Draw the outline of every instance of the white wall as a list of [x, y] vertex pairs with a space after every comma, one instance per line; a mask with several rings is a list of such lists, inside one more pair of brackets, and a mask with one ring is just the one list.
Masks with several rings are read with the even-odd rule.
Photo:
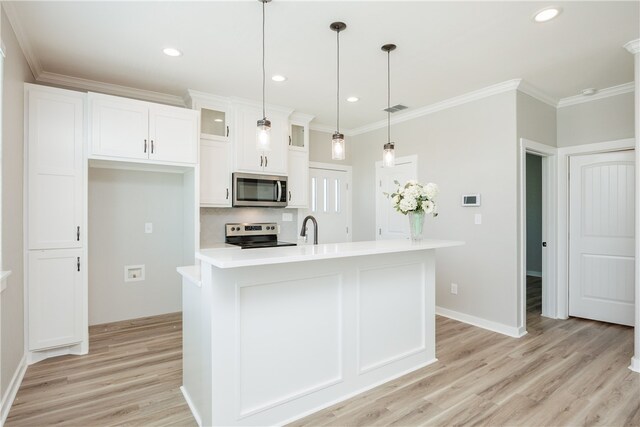
[[345, 154], [345, 160], [331, 160], [331, 149], [332, 133], [319, 131], [311, 130], [309, 134], [310, 143], [309, 144], [309, 160], [312, 162], [333, 163], [345, 165], [351, 165], [354, 151], [353, 144], [353, 137], [345, 136], [345, 145], [346, 149]]
[[528, 153], [526, 156], [526, 253], [526, 272], [542, 273], [542, 158]]
[[[437, 289], [436, 302], [439, 306], [513, 327], [517, 327], [517, 149], [516, 126], [516, 91], [496, 95], [394, 125], [392, 129], [392, 138], [396, 143], [396, 156], [418, 155], [418, 179], [423, 182], [436, 182], [440, 187], [439, 207], [440, 217], [426, 219], [425, 237], [467, 241], [465, 246], [440, 250], [437, 255]], [[354, 209], [353, 214], [354, 240], [371, 240], [375, 238], [375, 202], [374, 198], [375, 162], [381, 159], [382, 146], [386, 140], [386, 129], [380, 129], [351, 138], [353, 149]], [[483, 206], [474, 208], [460, 206], [460, 196], [466, 193], [481, 193]], [[458, 283], [458, 295], [452, 295], [449, 290], [451, 282]], [[482, 213], [482, 225], [474, 225], [475, 213]]]
[[609, 141], [634, 137], [634, 93], [629, 93], [617, 95], [584, 103], [558, 108], [557, 112], [558, 130], [558, 147], [564, 147], [599, 142]]
[[[184, 264], [183, 240], [184, 208], [183, 176], [179, 174], [89, 168], [89, 321], [90, 325], [181, 311], [181, 280], [175, 269]], [[146, 268], [146, 277], [144, 281], [124, 283], [124, 266], [144, 264]], [[153, 223], [153, 233], [146, 234], [144, 228], [146, 222]]]
[[23, 193], [24, 101], [24, 82], [34, 82], [33, 77], [4, 10], [2, 10], [1, 37], [6, 47], [6, 57], [4, 61], [2, 151], [2, 270], [12, 270], [12, 274], [8, 279], [8, 288], [2, 293], [1, 322], [1, 373], [0, 396], [4, 395], [24, 353], [24, 323], [23, 300], [24, 287], [23, 262], [24, 255], [23, 236]]
[[518, 139], [525, 138], [540, 143], [555, 147], [557, 146], [557, 112], [556, 108], [540, 101], [528, 95], [518, 91], [517, 94], [517, 104], [516, 108], [517, 116], [517, 125]]

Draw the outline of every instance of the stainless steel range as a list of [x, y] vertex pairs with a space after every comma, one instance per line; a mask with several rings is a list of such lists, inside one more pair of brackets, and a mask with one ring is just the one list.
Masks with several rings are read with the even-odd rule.
[[231, 244], [239, 246], [243, 249], [271, 247], [286, 246], [296, 246], [296, 243], [284, 242], [278, 240], [278, 227], [277, 223], [229, 223], [225, 225], [225, 242]]

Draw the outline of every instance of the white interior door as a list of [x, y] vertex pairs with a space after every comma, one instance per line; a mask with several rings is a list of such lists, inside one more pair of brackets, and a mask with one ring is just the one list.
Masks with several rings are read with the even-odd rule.
[[408, 156], [410, 157], [398, 158], [394, 167], [386, 168], [382, 167], [382, 162], [376, 162], [376, 223], [377, 227], [376, 240], [391, 239], [400, 239], [409, 238], [409, 225], [407, 216], [396, 211], [393, 207], [392, 201], [384, 193], [391, 194], [396, 190], [397, 186], [394, 181], [398, 181], [402, 185], [407, 181], [411, 179], [417, 179], [417, 156]]
[[633, 151], [614, 152], [570, 157], [570, 246], [569, 287], [569, 315], [627, 325], [634, 325], [634, 214], [635, 168]]
[[[318, 223], [319, 234], [318, 243], [333, 243], [348, 242], [352, 240], [351, 219], [351, 173], [347, 170], [330, 169], [329, 167], [309, 167], [309, 209], [299, 209], [299, 225], [306, 215], [313, 215]], [[313, 231], [308, 223], [308, 240], [312, 243]]]

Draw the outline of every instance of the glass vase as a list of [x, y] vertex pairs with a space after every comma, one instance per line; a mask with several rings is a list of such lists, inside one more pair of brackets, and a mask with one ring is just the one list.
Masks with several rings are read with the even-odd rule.
[[422, 240], [423, 228], [425, 216], [425, 212], [409, 212], [408, 215], [410, 231], [411, 241], [414, 242], [419, 242]]

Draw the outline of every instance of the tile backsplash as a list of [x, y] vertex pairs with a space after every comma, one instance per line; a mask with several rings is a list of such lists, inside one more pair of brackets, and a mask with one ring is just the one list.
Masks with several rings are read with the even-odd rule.
[[[279, 240], [293, 242], [297, 241], [299, 232], [298, 223], [298, 209], [258, 208], [200, 208], [200, 248], [206, 248], [211, 245], [224, 242], [224, 226], [226, 223], [259, 222], [274, 222], [280, 224], [280, 229]], [[294, 221], [286, 222], [282, 220], [283, 213], [287, 213], [292, 215]]]

